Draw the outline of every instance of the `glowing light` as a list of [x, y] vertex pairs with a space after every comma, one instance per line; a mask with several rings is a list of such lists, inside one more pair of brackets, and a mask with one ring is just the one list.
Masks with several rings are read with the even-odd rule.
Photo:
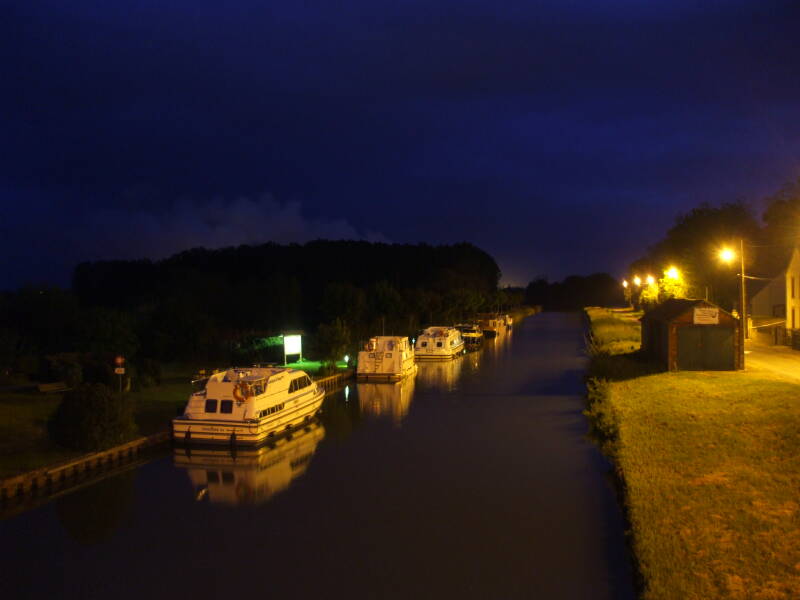
[[629, 285], [627, 280], [623, 280], [622, 282], [622, 286], [625, 288], [628, 288], [628, 284]]
[[736, 255], [734, 251], [729, 248], [722, 248], [719, 253], [719, 258], [724, 262], [728, 263], [732, 262]]
[[344, 361], [346, 364], [349, 363], [350, 358], [349, 355], [345, 355], [344, 357]]
[[669, 279], [675, 280], [679, 280], [681, 276], [679, 270], [674, 266], [670, 266], [665, 272], [665, 276]]
[[647, 284], [650, 285], [654, 285], [655, 281], [654, 277], [652, 275], [648, 275], [646, 279]]
[[346, 401], [350, 400], [349, 399], [350, 390], [349, 386], [345, 386], [344, 392], [345, 400]]
[[284, 345], [285, 353], [289, 355], [298, 354], [302, 354], [301, 345], [301, 335], [288, 335], [284, 337]]
[[635, 285], [637, 286], [641, 286], [642, 281], [640, 277], [637, 275], [636, 277], [635, 275], [633, 280]]

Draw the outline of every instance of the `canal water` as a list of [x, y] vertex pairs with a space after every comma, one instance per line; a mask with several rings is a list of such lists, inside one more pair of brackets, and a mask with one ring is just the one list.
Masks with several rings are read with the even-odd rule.
[[0, 523], [4, 598], [329, 598], [460, 598], [623, 599], [634, 597], [630, 564], [623, 534], [624, 524], [614, 494], [608, 464], [585, 436], [587, 425], [582, 413], [583, 329], [579, 314], [544, 313], [529, 318], [482, 350], [447, 363], [420, 364], [416, 379], [397, 384], [352, 384], [326, 400], [322, 421], [270, 448], [247, 452], [174, 450], [148, 463]]

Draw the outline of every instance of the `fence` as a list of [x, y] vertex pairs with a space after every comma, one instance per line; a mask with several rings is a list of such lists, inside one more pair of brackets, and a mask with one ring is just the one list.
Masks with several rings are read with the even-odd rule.
[[326, 377], [316, 380], [315, 383], [324, 389], [326, 393], [330, 393], [342, 387], [346, 381], [352, 378], [354, 374], [354, 369], [348, 369], [346, 370], [331, 376]]

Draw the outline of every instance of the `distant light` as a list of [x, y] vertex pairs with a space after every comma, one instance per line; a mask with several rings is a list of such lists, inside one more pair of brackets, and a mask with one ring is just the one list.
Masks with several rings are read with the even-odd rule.
[[646, 279], [647, 284], [649, 285], [653, 285], [655, 282], [655, 280], [653, 276], [652, 275], [648, 275]]
[[640, 277], [637, 275], [636, 277], [635, 275], [633, 280], [635, 285], [637, 286], [641, 286], [642, 281]]
[[345, 400], [348, 401], [349, 397], [350, 390], [349, 385], [345, 387], [344, 392]]
[[728, 263], [732, 261], [736, 257], [734, 251], [729, 248], [722, 248], [719, 253], [719, 258], [724, 262]]
[[629, 285], [627, 280], [623, 280], [622, 282], [622, 286], [625, 288], [628, 288]]
[[680, 273], [678, 269], [674, 266], [670, 266], [665, 272], [666, 277], [669, 279], [676, 280], [680, 279]]
[[350, 358], [349, 355], [345, 355], [344, 357], [344, 361], [346, 364], [349, 363]]

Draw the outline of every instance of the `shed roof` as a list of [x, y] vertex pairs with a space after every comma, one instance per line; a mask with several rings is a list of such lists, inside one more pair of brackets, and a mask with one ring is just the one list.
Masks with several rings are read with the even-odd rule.
[[[720, 308], [712, 303], [702, 299], [685, 299], [671, 298], [662, 303], [655, 308], [645, 313], [641, 320], [646, 320], [669, 321], [679, 316], [689, 310], [699, 306], [715, 308]], [[730, 314], [726, 311], [720, 309], [721, 313]]]

